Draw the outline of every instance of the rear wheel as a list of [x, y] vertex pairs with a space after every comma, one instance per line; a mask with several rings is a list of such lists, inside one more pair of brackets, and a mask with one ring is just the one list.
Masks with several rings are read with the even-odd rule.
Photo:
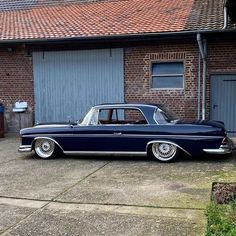
[[178, 156], [179, 151], [177, 147], [173, 144], [162, 142], [160, 143], [153, 143], [151, 146], [150, 150], [152, 157], [153, 157], [159, 161], [164, 162], [170, 162], [175, 161]]
[[46, 159], [54, 158], [58, 153], [58, 148], [56, 144], [52, 140], [48, 139], [37, 139], [35, 142], [34, 149], [37, 156], [41, 158]]

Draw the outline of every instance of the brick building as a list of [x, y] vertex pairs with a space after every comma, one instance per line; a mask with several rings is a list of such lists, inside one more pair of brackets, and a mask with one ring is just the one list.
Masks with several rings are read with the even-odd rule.
[[133, 102], [164, 103], [184, 119], [210, 118], [224, 121], [229, 131], [233, 134], [236, 130], [236, 107], [233, 103], [236, 99], [236, 44], [235, 17], [236, 5], [233, 0], [147, 0], [102, 0], [98, 1], [64, 0], [49, 1], [45, 0], [23, 0], [21, 1], [0, 1], [0, 8], [0, 100], [6, 107], [6, 117], [9, 130], [14, 130], [18, 127], [17, 116], [12, 111], [13, 104], [19, 100], [27, 101], [29, 106], [28, 114], [33, 114], [33, 122], [56, 121], [70, 119], [80, 119], [89, 107], [98, 103], [113, 102]]

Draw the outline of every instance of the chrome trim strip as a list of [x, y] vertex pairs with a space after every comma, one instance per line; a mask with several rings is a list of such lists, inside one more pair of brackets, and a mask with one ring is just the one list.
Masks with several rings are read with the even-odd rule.
[[[172, 135], [168, 134], [164, 135], [160, 135], [156, 134], [157, 135], [149, 134], [122, 134], [123, 137], [128, 137], [126, 136], [135, 137], [153, 137], [160, 138], [158, 137], [166, 138], [166, 137], [170, 138], [174, 137], [178, 138], [179, 137], [184, 138], [182, 137], [191, 138], [211, 138], [215, 139], [220, 138], [224, 138], [224, 136], [209, 136], [191, 135]], [[113, 132], [112, 134], [34, 134], [24, 135], [21, 137], [38, 137], [42, 138], [42, 137], [46, 138], [45, 135], [47, 135], [53, 137], [87, 137], [89, 136], [94, 137], [108, 136], [106, 137], [114, 136]]]
[[58, 145], [59, 148], [64, 152], [63, 148], [61, 146], [55, 139], [48, 137], [43, 136], [43, 137], [40, 136], [39, 138], [37, 134], [37, 138], [36, 136], [33, 141], [31, 146], [33, 147], [34, 142], [38, 139], [47, 139], [52, 141], [57, 145]]
[[165, 140], [156, 140], [148, 142], [146, 147], [146, 151], [148, 151], [148, 147], [150, 144], [157, 143], [167, 143], [173, 145], [174, 145], [183, 151], [190, 156], [192, 156], [190, 153], [183, 148], [177, 144], [173, 142]]
[[32, 150], [32, 146], [30, 145], [21, 145], [18, 150], [20, 152], [31, 152]]
[[105, 155], [116, 156], [127, 155], [144, 156], [146, 155], [146, 152], [128, 152], [114, 151], [110, 152], [112, 151], [64, 151], [65, 154], [69, 154], [84, 155]]

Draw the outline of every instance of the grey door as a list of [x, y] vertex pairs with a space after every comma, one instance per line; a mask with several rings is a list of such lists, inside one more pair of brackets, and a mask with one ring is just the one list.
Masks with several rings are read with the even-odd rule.
[[68, 119], [75, 120], [81, 119], [91, 106], [102, 103], [108, 103], [113, 102], [115, 103], [124, 101], [124, 88], [123, 49], [101, 49], [97, 50], [64, 51], [44, 52], [33, 52], [33, 59], [34, 86], [35, 94], [35, 122], [44, 122], [67, 121]]
[[234, 75], [213, 75], [211, 78], [211, 119], [215, 120], [219, 120], [224, 122], [227, 130], [230, 136], [236, 136], [236, 74]]

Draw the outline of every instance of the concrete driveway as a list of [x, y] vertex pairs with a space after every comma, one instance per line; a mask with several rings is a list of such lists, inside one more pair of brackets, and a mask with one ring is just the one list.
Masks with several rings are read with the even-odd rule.
[[211, 186], [213, 181], [236, 181], [236, 160], [235, 155], [229, 158], [219, 159], [212, 158], [204, 159], [195, 159], [181, 158], [177, 163], [163, 164], [143, 158], [79, 157], [62, 157], [52, 160], [40, 160], [31, 155], [18, 153], [19, 138], [13, 137], [8, 137], [0, 140], [0, 235], [141, 235], [203, 235], [206, 226], [205, 207], [209, 203]]

